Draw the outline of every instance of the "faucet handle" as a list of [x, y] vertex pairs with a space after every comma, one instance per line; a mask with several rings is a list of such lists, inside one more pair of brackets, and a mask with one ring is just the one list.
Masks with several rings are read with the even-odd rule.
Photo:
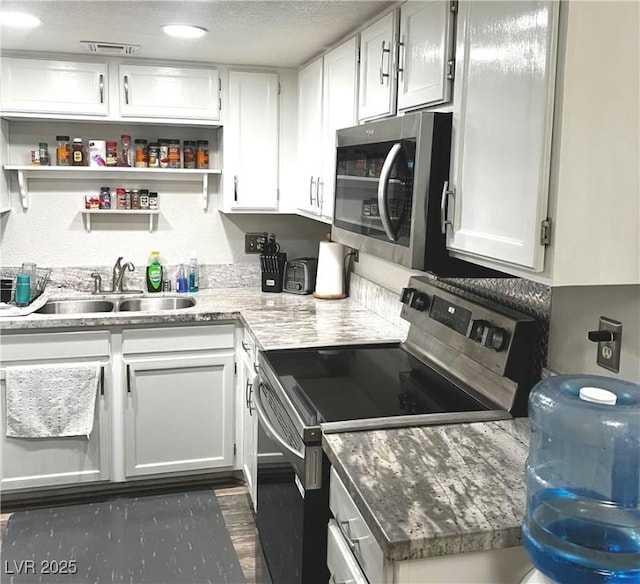
[[124, 270], [126, 268], [128, 271], [133, 272], [135, 269], [135, 265], [131, 262], [126, 262], [123, 267]]
[[100, 294], [102, 291], [101, 275], [97, 272], [93, 272], [90, 277], [94, 279], [94, 289], [93, 294]]

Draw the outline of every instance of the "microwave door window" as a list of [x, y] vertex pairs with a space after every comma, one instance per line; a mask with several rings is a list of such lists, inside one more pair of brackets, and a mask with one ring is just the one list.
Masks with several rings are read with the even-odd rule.
[[395, 145], [402, 144], [395, 157], [388, 179], [386, 202], [387, 212], [396, 243], [405, 246], [409, 246], [409, 233], [411, 222], [411, 204], [413, 185], [413, 165], [415, 154], [415, 142], [406, 140], [390, 142], [344, 147], [337, 148], [337, 167], [335, 207], [335, 225], [344, 229], [385, 241], [390, 239], [385, 230], [381, 216], [378, 193], [383, 165]]

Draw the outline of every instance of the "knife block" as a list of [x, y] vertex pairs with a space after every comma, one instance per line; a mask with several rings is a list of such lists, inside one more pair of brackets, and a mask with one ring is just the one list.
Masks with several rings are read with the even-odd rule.
[[284, 271], [284, 267], [287, 259], [286, 253], [282, 252], [271, 255], [261, 255], [261, 260], [262, 276], [261, 280], [263, 292], [282, 292]]

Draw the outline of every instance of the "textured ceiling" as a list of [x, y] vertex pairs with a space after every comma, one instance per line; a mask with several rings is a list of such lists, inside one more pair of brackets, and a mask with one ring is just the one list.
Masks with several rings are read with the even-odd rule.
[[[1, 11], [26, 11], [39, 17], [44, 23], [36, 29], [22, 30], [2, 27], [0, 45], [2, 49], [84, 53], [78, 41], [85, 40], [142, 45], [137, 57], [211, 62], [227, 64], [298, 67], [392, 4], [392, 2], [351, 0], [347, 1], [295, 0], [284, 1], [216, 0], [186, 1], [130, 0], [104, 1], [100, 0], [1, 0]], [[168, 23], [196, 25], [209, 30], [209, 34], [200, 39], [188, 41], [168, 37], [161, 30], [161, 26]]]

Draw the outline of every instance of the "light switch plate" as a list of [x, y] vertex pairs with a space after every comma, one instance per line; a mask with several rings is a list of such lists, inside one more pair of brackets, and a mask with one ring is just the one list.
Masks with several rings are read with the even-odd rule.
[[607, 317], [601, 316], [599, 322], [599, 331], [608, 331], [612, 333], [613, 337], [613, 341], [602, 341], [597, 343], [597, 364], [602, 367], [610, 371], [617, 373], [619, 372], [622, 335], [622, 323]]

